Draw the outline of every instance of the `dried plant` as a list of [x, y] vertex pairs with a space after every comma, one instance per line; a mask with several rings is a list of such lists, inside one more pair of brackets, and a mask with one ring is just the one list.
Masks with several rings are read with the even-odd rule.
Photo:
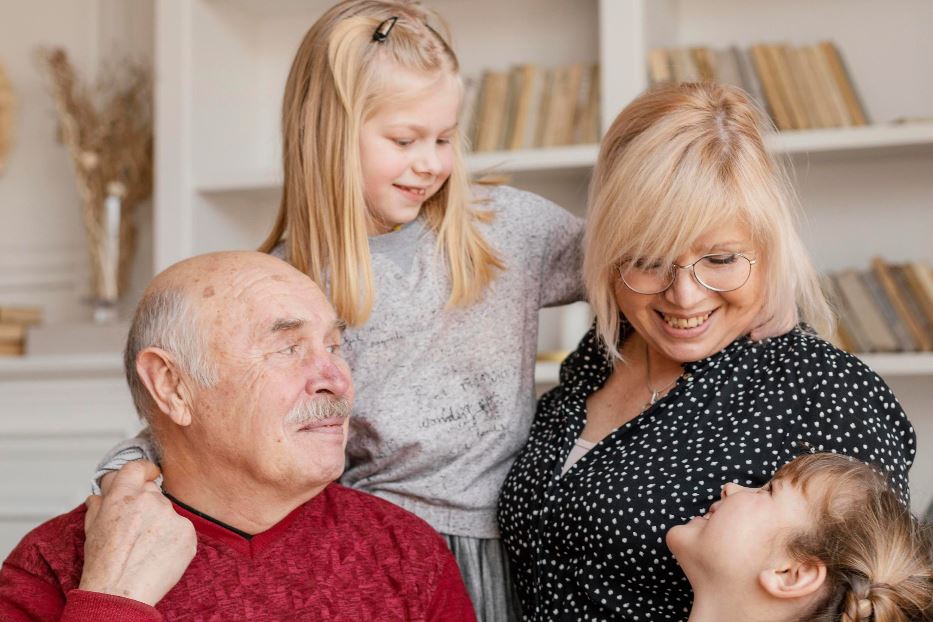
[[[88, 237], [92, 279], [92, 293], [97, 299], [108, 300], [124, 291], [129, 279], [137, 238], [135, 219], [136, 206], [151, 195], [153, 167], [152, 92], [150, 71], [138, 65], [128, 65], [119, 72], [111, 72], [106, 79], [93, 87], [82, 85], [65, 52], [59, 48], [40, 51], [39, 60], [56, 105], [61, 139], [72, 157], [82, 208], [83, 221]], [[119, 259], [115, 289], [107, 284], [105, 201], [108, 196], [118, 196], [121, 201], [119, 228]]]
[[15, 111], [16, 105], [14, 92], [11, 84], [1, 63], [0, 65], [0, 174], [4, 170], [7, 158], [13, 146]]

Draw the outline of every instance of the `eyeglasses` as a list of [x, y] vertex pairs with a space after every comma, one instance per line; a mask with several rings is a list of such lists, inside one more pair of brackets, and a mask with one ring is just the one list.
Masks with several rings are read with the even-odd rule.
[[687, 265], [670, 264], [666, 266], [658, 262], [651, 263], [642, 259], [623, 262], [618, 268], [620, 278], [629, 289], [636, 293], [650, 295], [664, 292], [674, 284], [677, 269], [691, 270], [694, 278], [701, 286], [716, 292], [729, 292], [741, 287], [748, 281], [752, 266], [758, 262], [741, 253], [723, 253], [706, 255]]

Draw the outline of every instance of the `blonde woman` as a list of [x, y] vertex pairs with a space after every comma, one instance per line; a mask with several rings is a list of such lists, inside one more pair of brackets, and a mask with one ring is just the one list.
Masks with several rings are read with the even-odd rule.
[[902, 622], [933, 619], [933, 530], [920, 524], [901, 503], [878, 472], [862, 462], [836, 454], [805, 454], [782, 466], [765, 486], [756, 489], [726, 483], [719, 499], [705, 513], [686, 524], [673, 527], [667, 534], [666, 542], [689, 579], [695, 593], [689, 622], [720, 622], [760, 620], [779, 622]]
[[[692, 600], [688, 581], [663, 543], [666, 530], [703, 512], [718, 496], [722, 480], [762, 486], [803, 441], [823, 450], [850, 454], [887, 470], [904, 501], [908, 496], [907, 472], [915, 453], [914, 431], [888, 387], [859, 360], [833, 347], [812, 331], [829, 332], [833, 320], [797, 230], [793, 194], [784, 174], [764, 148], [762, 117], [742, 91], [714, 84], [685, 84], [648, 91], [622, 111], [604, 138], [592, 183], [585, 237], [584, 277], [597, 322], [562, 366], [560, 385], [540, 399], [529, 440], [512, 467], [500, 495], [499, 522], [527, 620], [685, 620]], [[746, 338], [755, 318], [792, 301], [804, 324], [759, 344]]]

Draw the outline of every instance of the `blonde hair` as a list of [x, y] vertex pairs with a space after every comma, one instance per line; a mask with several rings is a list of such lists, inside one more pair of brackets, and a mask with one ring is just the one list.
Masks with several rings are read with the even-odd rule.
[[928, 619], [933, 615], [933, 540], [929, 527], [923, 527], [910, 513], [876, 470], [865, 463], [840, 455], [824, 453], [801, 456], [779, 469], [773, 480], [784, 479], [801, 486], [811, 505], [814, 526], [806, 532], [791, 535], [787, 545], [790, 553], [798, 560], [823, 563], [827, 571], [822, 599], [800, 620], [810, 622], [905, 622], [909, 620]]
[[748, 227], [757, 251], [757, 269], [766, 270], [765, 310], [774, 313], [780, 300], [794, 299], [800, 317], [823, 335], [833, 334], [833, 316], [820, 288], [819, 279], [798, 232], [799, 208], [785, 169], [766, 150], [762, 133], [768, 126], [764, 116], [741, 89], [713, 83], [689, 83], [661, 86], [641, 94], [620, 113], [604, 137], [590, 187], [585, 239], [584, 280], [597, 320], [597, 330], [613, 358], [619, 359], [620, 316], [614, 292], [619, 262], [626, 259], [648, 258], [669, 262], [690, 248], [698, 237], [711, 228], [737, 222]]
[[[367, 231], [369, 213], [364, 199], [359, 140], [361, 126], [379, 107], [401, 97], [397, 87], [393, 92], [391, 77], [399, 69], [459, 81], [459, 63], [448, 41], [448, 30], [437, 15], [415, 3], [374, 0], [346, 0], [330, 8], [308, 31], [299, 48], [287, 79], [282, 116], [284, 189], [275, 224], [259, 250], [269, 252], [285, 238], [287, 260], [309, 276], [327, 293], [339, 316], [353, 326], [366, 322], [375, 298]], [[478, 300], [503, 264], [477, 229], [477, 222], [489, 222], [490, 214], [472, 209], [468, 176], [463, 162], [460, 132], [452, 138], [453, 164], [451, 175], [437, 193], [425, 201], [422, 210], [427, 226], [437, 234], [437, 255], [444, 264], [452, 281], [448, 306], [468, 305]], [[399, 18], [387, 38], [381, 42], [371, 40], [377, 27], [391, 17]]]

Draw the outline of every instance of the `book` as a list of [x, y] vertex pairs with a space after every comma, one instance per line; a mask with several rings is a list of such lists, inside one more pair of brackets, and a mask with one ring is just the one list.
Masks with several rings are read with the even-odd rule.
[[0, 322], [0, 342], [18, 342], [25, 339], [26, 331], [26, 324], [7, 322]]
[[763, 110], [767, 111], [767, 104], [753, 61], [751, 49], [744, 49], [732, 45], [729, 49], [737, 64], [741, 81], [741, 85], [744, 90], [752, 96], [755, 101]]
[[561, 103], [562, 112], [559, 118], [559, 128], [556, 139], [556, 145], [568, 145], [574, 143], [574, 137], [575, 123], [581, 103], [581, 87], [585, 71], [583, 64], [573, 64], [566, 67]]
[[661, 48], [655, 48], [648, 51], [648, 71], [649, 83], [652, 85], [663, 83], [671, 82], [673, 79], [670, 60], [668, 50]]
[[670, 59], [672, 76], [674, 83], [691, 82], [697, 82], [700, 78], [699, 73], [693, 60], [689, 52], [686, 48], [673, 48], [668, 51]]
[[933, 351], [933, 343], [922, 319], [915, 314], [907, 300], [910, 291], [904, 289], [898, 284], [891, 266], [879, 257], [874, 257], [871, 263], [871, 269], [877, 280], [887, 297], [899, 321], [910, 335], [918, 351]]
[[825, 41], [818, 44], [820, 50], [827, 60], [832, 74], [846, 107], [852, 125], [861, 126], [867, 124], [867, 116], [863, 105], [855, 89], [854, 84], [838, 49], [831, 41]]
[[772, 67], [771, 54], [764, 44], [756, 44], [751, 46], [750, 50], [756, 75], [761, 85], [763, 96], [763, 101], [776, 127], [780, 130], [793, 129], [792, 120], [781, 95], [776, 70]]
[[918, 262], [910, 262], [905, 265], [903, 269], [912, 294], [923, 314], [929, 323], [933, 324], [933, 273], [929, 267]]
[[856, 352], [860, 351], [859, 345], [854, 339], [849, 328], [843, 318], [846, 314], [835, 286], [832, 276], [828, 274], [820, 274], [820, 283], [824, 296], [832, 309], [837, 318], [835, 333], [829, 339], [832, 344], [839, 348], [848, 352]]
[[536, 148], [545, 146], [545, 138], [548, 131], [548, 126], [550, 114], [550, 109], [553, 102], [557, 69], [553, 68], [545, 71], [543, 77], [543, 83], [537, 108], [537, 121], [535, 127], [535, 137], [532, 146]]
[[526, 64], [516, 67], [513, 71], [513, 86], [515, 93], [512, 99], [512, 109], [504, 147], [510, 150], [521, 149], [525, 144], [530, 113], [532, 106], [536, 83], [539, 79], [537, 66], [532, 64]]
[[41, 323], [42, 319], [42, 309], [37, 307], [24, 307], [0, 306], [0, 322], [5, 323], [15, 323], [27, 325], [33, 325]]
[[743, 81], [741, 76], [738, 59], [734, 52], [735, 48], [714, 49], [712, 52], [713, 74], [717, 82], [734, 86], [744, 89]]
[[849, 112], [838, 86], [828, 59], [817, 45], [807, 49], [811, 55], [822, 85], [821, 91], [827, 96], [835, 123], [833, 127], [844, 127], [852, 125]]
[[0, 342], [0, 356], [23, 356], [25, 349], [23, 342]]
[[796, 86], [793, 80], [790, 68], [787, 61], [786, 54], [787, 45], [782, 44], [771, 44], [765, 46], [767, 52], [770, 56], [771, 64], [775, 71], [777, 79], [779, 94], [783, 101], [788, 114], [790, 125], [787, 129], [806, 129], [808, 125], [805, 112], [799, 100]]
[[860, 274], [863, 284], [879, 310], [887, 326], [897, 342], [897, 350], [908, 352], [915, 351], [919, 348], [906, 327], [899, 317], [876, 275], [872, 270]]
[[870, 352], [892, 352], [897, 350], [898, 346], [897, 340], [888, 327], [881, 312], [866, 289], [858, 273], [853, 270], [840, 272], [837, 279], [837, 286], [852, 317], [861, 328], [860, 334], [868, 346]]
[[550, 147], [571, 144], [573, 137], [573, 123], [578, 101], [583, 69], [579, 64], [560, 66], [555, 69], [549, 101], [547, 108], [546, 122], [540, 147]]
[[474, 136], [474, 128], [475, 116], [479, 87], [478, 81], [474, 78], [466, 78], [464, 81], [464, 93], [459, 116], [458, 123], [460, 134], [464, 141], [464, 150], [468, 151], [472, 149], [472, 140]]
[[916, 291], [909, 265], [889, 265], [889, 271], [896, 285], [903, 295], [903, 300], [920, 327], [931, 343], [933, 343], [933, 316], [928, 316], [923, 307], [924, 302], [922, 293]]
[[809, 93], [808, 97], [811, 105], [811, 120], [815, 123], [815, 127], [824, 128], [835, 127], [836, 123], [833, 114], [831, 101], [824, 85], [820, 77], [819, 70], [811, 52], [812, 48], [804, 46], [796, 49], [797, 58], [800, 71], [802, 72], [803, 80]]
[[690, 56], [697, 70], [699, 81], [716, 81], [716, 76], [714, 70], [714, 60], [712, 52], [708, 47], [696, 47], [688, 49]]
[[508, 92], [508, 73], [496, 71], [486, 71], [483, 76], [480, 91], [478, 113], [476, 124], [475, 137], [473, 143], [475, 151], [491, 151], [497, 149], [500, 143], [503, 129]]
[[794, 84], [795, 92], [805, 114], [808, 128], [816, 128], [825, 127], [821, 119], [816, 98], [816, 91], [811, 84], [807, 64], [805, 60], [803, 51], [800, 47], [787, 46], [785, 50], [786, 59], [791, 72], [792, 80]]
[[599, 65], [595, 64], [590, 67], [588, 72], [584, 74], [584, 79], [581, 85], [581, 108], [578, 115], [574, 134], [575, 142], [579, 144], [594, 144], [599, 142], [600, 132], [600, 84], [601, 74]]

